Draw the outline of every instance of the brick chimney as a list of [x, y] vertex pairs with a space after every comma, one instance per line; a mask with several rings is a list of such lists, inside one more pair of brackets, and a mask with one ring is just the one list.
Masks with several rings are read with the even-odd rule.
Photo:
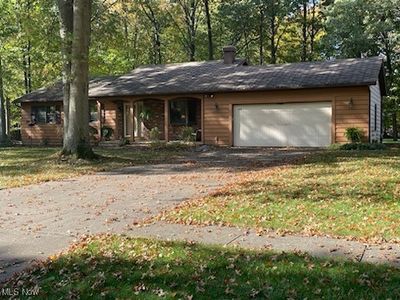
[[226, 46], [224, 47], [223, 48], [223, 52], [224, 64], [233, 64], [235, 60], [236, 52], [236, 47], [232, 46]]

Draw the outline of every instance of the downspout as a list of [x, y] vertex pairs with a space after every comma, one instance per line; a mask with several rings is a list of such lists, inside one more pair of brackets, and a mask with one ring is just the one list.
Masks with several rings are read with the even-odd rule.
[[205, 140], [204, 136], [205, 138], [204, 131], [204, 106], [205, 96], [206, 95], [202, 94], [201, 111], [201, 140], [202, 144], [205, 144]]
[[368, 111], [368, 116], [369, 114], [368, 123], [368, 143], [371, 143], [371, 87], [369, 84], [368, 89], [369, 96]]

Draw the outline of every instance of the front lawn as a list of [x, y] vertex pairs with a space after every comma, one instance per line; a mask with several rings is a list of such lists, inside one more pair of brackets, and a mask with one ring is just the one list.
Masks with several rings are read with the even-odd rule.
[[18, 292], [22, 289], [40, 291], [39, 296], [44, 299], [91, 299], [95, 298], [118, 299], [247, 299], [253, 298], [265, 299], [400, 299], [400, 271], [394, 268], [349, 262], [316, 259], [303, 254], [279, 254], [268, 251], [254, 251], [178, 242], [166, 242], [117, 236], [102, 236], [88, 239], [65, 254], [54, 258], [38, 268], [23, 273], [7, 283], [3, 288]]
[[387, 151], [368, 151], [360, 152], [330, 151], [310, 157], [296, 165], [250, 173], [242, 181], [216, 194], [197, 201], [190, 201], [172, 211], [167, 212], [159, 218], [172, 222], [191, 224], [219, 224], [223, 225], [255, 228], [261, 231], [271, 229], [281, 232], [290, 232], [306, 234], [326, 234], [343, 237], [347, 236], [362, 239], [400, 239], [400, 150], [389, 150]]
[[156, 149], [149, 146], [140, 146], [142, 147], [104, 148], [96, 148], [94, 152], [102, 156], [100, 159], [92, 161], [79, 160], [75, 161], [60, 161], [57, 154], [60, 150], [59, 148], [27, 147], [0, 148], [0, 189], [20, 186], [53, 180], [57, 180], [90, 173], [109, 170], [126, 166], [151, 163], [164, 162], [177, 157], [184, 152], [183, 148], [172, 146]]

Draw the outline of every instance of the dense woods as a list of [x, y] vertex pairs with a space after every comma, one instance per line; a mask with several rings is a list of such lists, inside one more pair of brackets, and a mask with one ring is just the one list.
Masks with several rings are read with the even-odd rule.
[[[385, 59], [389, 94], [385, 101], [385, 124], [388, 129], [396, 121], [399, 109], [400, 79], [400, 4], [398, 0], [324, 0], [233, 0], [93, 0], [89, 60], [90, 76], [124, 73], [142, 64], [157, 64], [214, 59], [220, 59], [222, 46], [230, 44], [237, 46], [239, 56], [246, 58], [253, 64], [279, 63], [381, 55]], [[0, 113], [12, 116], [0, 125], [5, 127], [18, 125], [19, 115], [17, 104], [12, 102], [16, 97], [61, 79], [68, 66], [64, 66], [65, 46], [60, 36], [59, 0], [0, 0]]]

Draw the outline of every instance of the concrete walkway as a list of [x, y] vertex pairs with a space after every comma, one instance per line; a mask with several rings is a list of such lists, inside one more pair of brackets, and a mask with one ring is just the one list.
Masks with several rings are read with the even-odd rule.
[[380, 264], [385, 264], [400, 268], [400, 245], [394, 244], [370, 245], [355, 241], [351, 241], [326, 237], [309, 237], [292, 235], [282, 236], [272, 233], [260, 236], [254, 231], [247, 231], [232, 227], [207, 226], [203, 227], [188, 225], [172, 224], [161, 222], [157, 222], [149, 225], [132, 227], [129, 236], [155, 238], [165, 240], [180, 240], [198, 242], [200, 243], [242, 247], [254, 249], [268, 249], [280, 252], [306, 252], [312, 256], [324, 258], [336, 258], [349, 260], [357, 262], [362, 262]]

